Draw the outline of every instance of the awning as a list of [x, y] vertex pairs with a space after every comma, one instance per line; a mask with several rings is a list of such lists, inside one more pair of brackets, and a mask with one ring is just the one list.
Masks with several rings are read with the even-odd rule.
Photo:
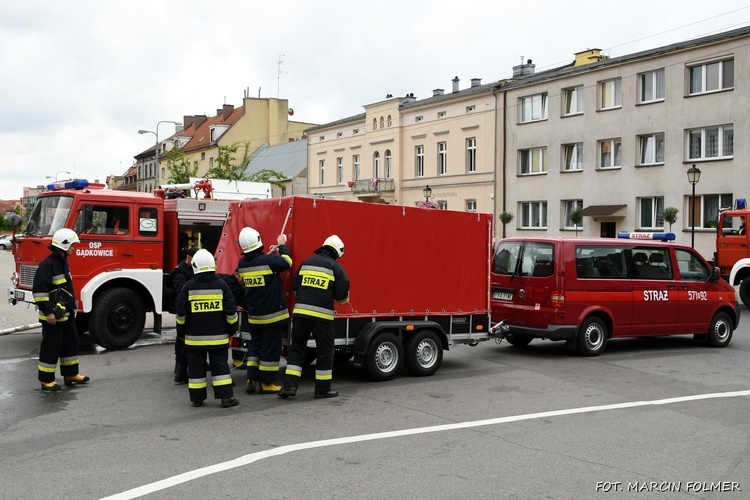
[[619, 213], [625, 209], [628, 206], [624, 204], [620, 204], [616, 205], [591, 205], [587, 207], [582, 210], [582, 216], [606, 216], [621, 217], [625, 216], [625, 213]]

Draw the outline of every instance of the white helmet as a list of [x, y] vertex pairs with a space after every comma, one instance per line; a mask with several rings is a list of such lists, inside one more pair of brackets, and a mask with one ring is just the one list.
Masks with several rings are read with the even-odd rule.
[[344, 250], [344, 244], [342, 240], [336, 235], [331, 235], [324, 241], [323, 246], [328, 246], [332, 248], [336, 251], [339, 258], [343, 256]]
[[71, 229], [63, 228], [56, 231], [53, 236], [51, 245], [60, 249], [66, 251], [74, 244], [80, 241], [76, 232]]
[[243, 253], [249, 253], [263, 246], [261, 239], [260, 233], [251, 227], [246, 227], [241, 230], [238, 239], [238, 243], [241, 248]]
[[214, 256], [206, 249], [199, 249], [192, 258], [191, 264], [194, 274], [215, 271], [216, 267]]

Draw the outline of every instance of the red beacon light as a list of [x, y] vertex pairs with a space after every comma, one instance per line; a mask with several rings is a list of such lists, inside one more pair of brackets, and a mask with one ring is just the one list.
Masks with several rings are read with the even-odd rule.
[[55, 191], [65, 189], [83, 189], [89, 186], [89, 182], [84, 179], [75, 179], [73, 180], [61, 181], [53, 183], [47, 185], [47, 191]]
[[632, 232], [622, 231], [618, 233], [618, 239], [644, 239], [649, 240], [670, 241], [674, 241], [676, 238], [675, 234], [670, 232], [661, 233], [645, 232]]

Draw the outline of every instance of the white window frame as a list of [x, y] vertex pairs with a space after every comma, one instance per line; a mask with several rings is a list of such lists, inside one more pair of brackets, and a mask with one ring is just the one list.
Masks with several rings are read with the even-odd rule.
[[360, 179], [360, 173], [361, 175], [360, 168], [361, 165], [360, 160], [360, 154], [356, 154], [352, 156], [353, 164], [353, 177], [355, 181]]
[[563, 105], [562, 116], [571, 116], [583, 114], [584, 110], [584, 103], [583, 98], [584, 86], [580, 85], [574, 87], [563, 89]]
[[441, 200], [437, 202], [438, 207], [437, 208], [441, 210], [448, 210], [448, 201], [446, 200]]
[[466, 171], [470, 173], [476, 172], [477, 152], [477, 142], [476, 137], [471, 137], [466, 139]]
[[[642, 197], [638, 199], [638, 221], [639, 229], [648, 229], [650, 230], [657, 229], [664, 230], [664, 224], [663, 214], [664, 208], [664, 196], [655, 196], [653, 197]], [[648, 216], [650, 221], [644, 221], [644, 216]], [[646, 215], [645, 211], [651, 212]]]
[[[696, 95], [717, 92], [732, 89], [734, 88], [734, 58], [730, 58], [687, 67], [687, 77], [688, 95]], [[716, 68], [716, 75], [715, 88], [707, 89], [709, 85], [714, 87], [714, 82], [709, 80], [709, 72]], [[730, 82], [724, 81], [732, 79]]]
[[[618, 77], [613, 79], [599, 82], [598, 88], [599, 90], [599, 110], [617, 109], [622, 107], [622, 79]], [[609, 104], [607, 97], [611, 95], [612, 102]]]
[[390, 179], [392, 178], [392, 155], [390, 150], [389, 149], [385, 151], [385, 178]]
[[424, 154], [424, 145], [416, 145], [415, 148], [415, 177], [425, 177], [424, 164], [425, 157]]
[[574, 211], [579, 207], [583, 210], [583, 202], [582, 198], [577, 200], [562, 200], [562, 218], [561, 225], [564, 230], [581, 230], [583, 226], [583, 222], [578, 226], [571, 224], [569, 218], [570, 214]]
[[467, 199], [465, 203], [467, 213], [468, 212], [477, 212], [477, 201], [474, 199]]
[[320, 174], [320, 186], [325, 186], [325, 159], [321, 159], [319, 162]]
[[446, 175], [448, 170], [447, 143], [443, 141], [437, 144], [438, 148], [438, 175]]
[[337, 181], [340, 185], [344, 183], [343, 168], [343, 157], [337, 157]]
[[665, 78], [665, 70], [663, 68], [647, 72], [639, 74], [639, 84], [638, 90], [639, 96], [639, 103], [647, 103], [660, 102], [665, 100], [665, 89], [666, 85]]
[[[733, 124], [729, 125], [725, 125], [695, 129], [690, 129], [686, 131], [686, 142], [687, 152], [686, 156], [688, 160], [704, 160], [727, 159], [733, 158], [733, 149], [734, 129]], [[711, 149], [716, 151], [716, 154], [709, 154], [707, 144], [715, 137], [715, 144], [713, 144]]]
[[655, 134], [642, 135], [638, 136], [638, 141], [639, 149], [638, 153], [639, 165], [657, 165], [664, 164], [665, 158], [665, 133], [653, 133]]
[[548, 118], [547, 103], [547, 92], [524, 97], [519, 99], [519, 121], [522, 123], [526, 123], [545, 120]]
[[563, 165], [562, 166], [563, 171], [569, 172], [574, 171], [582, 171], [584, 163], [583, 158], [583, 142], [568, 144], [563, 145], [562, 158]]
[[[528, 175], [547, 174], [547, 147], [540, 147], [538, 148], [534, 148], [519, 150], [519, 175]], [[524, 158], [527, 162], [527, 167], [524, 166]]]
[[[622, 142], [621, 138], [615, 138], [611, 139], [607, 139], [598, 141], [598, 147], [599, 169], [616, 169], [622, 167]], [[604, 152], [605, 146], [609, 148], [609, 153]], [[610, 162], [606, 162], [605, 158], [609, 158]]]
[[547, 229], [547, 201], [535, 201], [533, 202], [523, 202], [519, 203], [519, 229]]
[[[727, 207], [732, 207], [734, 203], [733, 193], [723, 193], [721, 194], [712, 194], [696, 195], [695, 215], [697, 220], [697, 224], [694, 228], [716, 228], [715, 224], [718, 219], [719, 209]], [[692, 196], [688, 195], [685, 198], [685, 210], [686, 214], [684, 218], [685, 224], [687, 229], [691, 229], [693, 220], [693, 207], [691, 203]]]

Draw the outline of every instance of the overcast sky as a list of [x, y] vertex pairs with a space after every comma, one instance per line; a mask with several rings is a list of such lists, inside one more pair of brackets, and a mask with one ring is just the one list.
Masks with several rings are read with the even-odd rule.
[[[287, 1], [128, 0], [121, 3], [97, 0], [28, 0], [2, 3], [0, 19], [0, 147], [0, 199], [20, 199], [23, 187], [51, 182], [45, 177], [80, 177], [103, 182], [108, 174], [123, 174], [134, 162], [133, 156], [153, 146], [155, 135], [136, 133], [140, 129], [154, 130], [160, 120], [182, 121], [183, 115], [212, 114], [225, 103], [240, 107], [246, 88], [251, 96], [287, 98], [297, 121], [325, 123], [363, 112], [363, 105], [413, 92], [418, 99], [430, 97], [434, 88], [451, 89], [454, 76], [460, 77], [462, 90], [474, 77], [488, 83], [512, 76], [512, 66], [531, 58], [539, 71], [570, 63], [575, 52], [598, 47], [611, 57], [637, 52], [750, 24], [750, 8], [745, 1], [727, 0], [713, 4], [704, 0], [636, 0], [614, 4], [598, 1], [533, 1], [529, 2], [414, 0], [356, 2], [351, 0]], [[174, 133], [174, 125], [160, 124], [159, 135], [162, 139]]]

